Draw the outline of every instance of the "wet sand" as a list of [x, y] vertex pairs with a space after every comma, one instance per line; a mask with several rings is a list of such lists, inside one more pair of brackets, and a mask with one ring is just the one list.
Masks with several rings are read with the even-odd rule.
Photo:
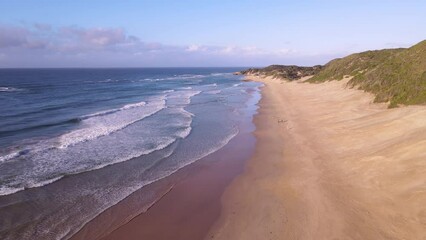
[[[180, 171], [171, 178], [165, 179], [152, 186], [165, 195], [147, 211], [102, 238], [106, 240], [121, 239], [187, 239], [239, 239], [243, 240], [260, 239], [426, 239], [426, 126], [426, 106], [413, 106], [387, 110], [386, 104], [374, 104], [372, 95], [357, 90], [344, 88], [347, 80], [315, 84], [296, 82], [291, 83], [269, 78], [261, 78], [250, 76], [252, 80], [264, 82], [259, 112], [254, 118], [256, 139], [239, 136], [218, 152]], [[132, 204], [122, 203], [113, 208], [112, 218], [123, 210], [134, 211], [128, 206], [137, 205], [137, 196]]]
[[[220, 200], [223, 193], [232, 180], [243, 171], [244, 164], [250, 157], [255, 144], [255, 137], [250, 133], [243, 133], [238, 135], [220, 150], [180, 170], [171, 176], [150, 185], [133, 194], [115, 206], [103, 213], [88, 224], [74, 236], [71, 240], [86, 239], [93, 239], [113, 240], [124, 239], [128, 240], [137, 239], [150, 239], [161, 240], [169, 239], [180, 240], [203, 239], [212, 225], [220, 216], [221, 204]], [[146, 203], [141, 201], [143, 195], [153, 191], [157, 192], [155, 197], [163, 196], [145, 212]]]
[[373, 104], [373, 96], [358, 90], [345, 88], [346, 80], [315, 84], [296, 82], [285, 82], [277, 79], [249, 76], [249, 79], [263, 82], [267, 85], [262, 90], [259, 114], [255, 118], [257, 144], [253, 158], [249, 161], [243, 174], [236, 178], [226, 191], [222, 199], [222, 215], [209, 232], [206, 239], [288, 239], [426, 239], [426, 106], [412, 106], [393, 109], [387, 109], [386, 104]]

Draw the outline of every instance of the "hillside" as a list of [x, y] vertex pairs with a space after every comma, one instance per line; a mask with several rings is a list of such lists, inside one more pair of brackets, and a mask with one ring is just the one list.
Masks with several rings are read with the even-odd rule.
[[276, 78], [281, 78], [289, 80], [296, 80], [306, 76], [310, 76], [315, 74], [319, 72], [323, 67], [319, 65], [311, 67], [303, 67], [292, 65], [288, 66], [282, 65], [273, 65], [263, 68], [251, 68], [247, 70], [241, 71], [240, 74], [247, 75], [272, 76]]
[[322, 70], [312, 78], [307, 81], [312, 82], [322, 82], [330, 80], [341, 80], [345, 76], [353, 76], [348, 84], [376, 95], [375, 102], [390, 102], [389, 107], [395, 107], [401, 104], [405, 105], [416, 104], [426, 104], [426, 41], [423, 41], [407, 49], [390, 49], [364, 52], [350, 55], [344, 58], [333, 60], [326, 64]]

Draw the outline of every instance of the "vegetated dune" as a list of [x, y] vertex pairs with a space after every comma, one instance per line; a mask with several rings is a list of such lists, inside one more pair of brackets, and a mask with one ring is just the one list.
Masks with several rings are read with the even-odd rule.
[[375, 94], [374, 102], [388, 102], [390, 107], [396, 107], [400, 105], [422, 105], [426, 104], [426, 40], [409, 48], [387, 49], [362, 52], [353, 54], [343, 58], [335, 59], [323, 66], [319, 65], [311, 67], [307, 67], [278, 65], [273, 65], [263, 68], [251, 68], [240, 72], [240, 74], [247, 75], [252, 75], [264, 77], [271, 77], [290, 80], [291, 81], [300, 79], [307, 76], [313, 76], [307, 82], [317, 83], [334, 80], [341, 80], [346, 77], [353, 77], [347, 85]]
[[[369, 51], [334, 60], [323, 67], [300, 69], [294, 66], [272, 66], [262, 69], [242, 71], [248, 79], [265, 83], [259, 113], [255, 118], [257, 143], [254, 156], [249, 162], [245, 171], [229, 188], [223, 198], [223, 214], [207, 237], [217, 239], [336, 239], [426, 239], [426, 105], [426, 40], [410, 48]], [[310, 78], [303, 75], [313, 72], [314, 76]], [[389, 109], [402, 105], [418, 105]]]
[[272, 65], [264, 68], [251, 68], [240, 72], [240, 74], [247, 75], [255, 75], [262, 76], [266, 77], [271, 76], [275, 78], [282, 78], [290, 80], [297, 80], [307, 76], [311, 76], [318, 73], [324, 66], [318, 65], [311, 67], [306, 67], [291, 65], [285, 66], [287, 65]]
[[426, 104], [426, 40], [406, 49], [389, 49], [364, 52], [350, 55], [344, 58], [334, 60], [325, 65], [324, 69], [308, 81], [311, 82], [322, 82], [332, 80], [341, 80], [345, 76], [354, 76], [349, 82], [349, 85], [375, 94], [375, 102], [390, 102], [389, 107], [395, 107], [401, 104], [407, 105], [418, 104]]
[[254, 157], [249, 162], [244, 173], [230, 186], [223, 198], [223, 212], [220, 219], [208, 235], [209, 239], [346, 239], [366, 240], [389, 239], [426, 239], [426, 150], [426, 106], [411, 106], [389, 109], [385, 103], [373, 103], [374, 95], [346, 87], [350, 77], [345, 78], [341, 81], [329, 81], [318, 84], [312, 84], [302, 81], [285, 81], [270, 77], [246, 76], [250, 79], [264, 82], [259, 114], [255, 117], [257, 143]]

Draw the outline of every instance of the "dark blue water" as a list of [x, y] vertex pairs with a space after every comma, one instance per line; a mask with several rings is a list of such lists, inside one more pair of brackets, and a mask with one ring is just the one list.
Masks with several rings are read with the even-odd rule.
[[232, 71], [237, 69], [169, 68], [163, 69], [23, 69], [0, 70], [0, 98], [2, 109], [0, 117], [0, 147], [8, 147], [19, 141], [27, 138], [53, 136], [59, 133], [72, 129], [78, 125], [81, 117], [96, 112], [121, 107], [128, 103], [136, 103], [147, 99], [147, 97], [160, 94], [164, 91], [186, 86], [186, 87], [195, 86], [202, 82], [207, 84], [215, 81], [215, 73]]
[[[260, 97], [257, 83], [241, 81], [241, 77], [232, 75], [239, 68], [157, 68], [149, 69], [0, 69], [0, 184], [0, 239], [56, 239], [67, 238], [98, 214], [144, 186], [172, 174], [179, 169], [216, 151], [225, 145], [241, 131], [240, 126], [252, 117], [253, 109]], [[32, 208], [17, 207], [23, 204]]]

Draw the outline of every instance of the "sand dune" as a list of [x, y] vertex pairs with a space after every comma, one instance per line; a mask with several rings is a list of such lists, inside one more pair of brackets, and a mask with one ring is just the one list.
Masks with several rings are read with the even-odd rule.
[[255, 134], [258, 140], [254, 157], [249, 162], [244, 173], [233, 182], [222, 198], [223, 210], [220, 219], [211, 230], [207, 238], [212, 239], [426, 239], [426, 106], [412, 106], [393, 109], [387, 109], [385, 104], [374, 104], [372, 95], [353, 89], [345, 89], [346, 80], [314, 84], [299, 82], [289, 82], [268, 78], [262, 78], [251, 76], [250, 79], [264, 82], [260, 111], [255, 120], [257, 128]]

